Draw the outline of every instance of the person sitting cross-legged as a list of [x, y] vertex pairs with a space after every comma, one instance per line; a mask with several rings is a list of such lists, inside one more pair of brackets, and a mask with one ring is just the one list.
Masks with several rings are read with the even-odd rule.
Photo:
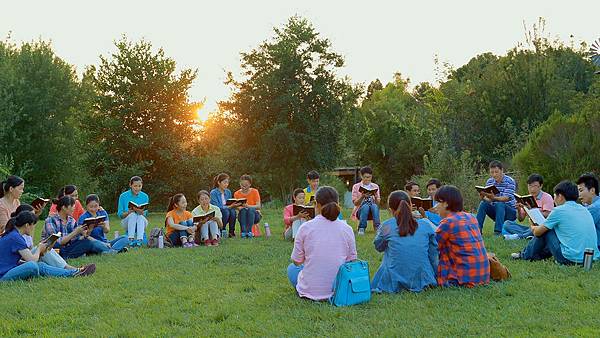
[[[539, 208], [543, 216], [547, 218], [554, 207], [554, 202], [552, 196], [542, 190], [543, 186], [543, 177], [538, 174], [531, 174], [527, 181], [528, 193], [534, 197], [536, 201], [536, 206], [526, 206], [519, 203], [516, 204], [517, 208], [517, 215], [519, 222], [523, 222], [527, 215], [524, 208]], [[503, 226], [502, 233], [506, 240], [511, 240], [529, 238], [533, 236], [529, 226], [520, 224], [516, 221], [506, 220]]]
[[492, 193], [480, 192], [481, 201], [477, 213], [477, 219], [481, 233], [482, 232], [486, 216], [488, 216], [495, 222], [494, 229], [495, 234], [500, 235], [504, 224], [506, 220], [516, 220], [516, 202], [514, 196], [516, 189], [516, 183], [513, 178], [505, 174], [502, 163], [498, 161], [492, 161], [489, 165], [489, 172], [491, 177], [486, 182], [486, 186], [493, 185], [498, 189], [499, 194], [495, 195]]
[[[577, 186], [573, 183], [568, 181], [563, 181], [554, 188], [554, 200], [557, 205], [542, 224], [537, 224], [530, 220], [531, 230], [535, 237], [530, 241], [523, 251], [511, 254], [513, 259], [540, 260], [552, 257], [560, 264], [569, 265], [583, 262], [584, 250], [588, 248], [596, 248], [597, 244], [596, 233], [593, 218], [586, 208], [576, 202], [579, 194]], [[593, 257], [594, 261], [600, 258], [600, 252], [595, 249]]]

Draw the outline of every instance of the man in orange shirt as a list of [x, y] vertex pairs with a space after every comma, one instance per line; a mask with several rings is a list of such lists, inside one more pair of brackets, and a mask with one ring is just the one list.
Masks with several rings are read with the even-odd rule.
[[245, 203], [237, 208], [238, 209], [239, 219], [241, 230], [241, 238], [253, 238], [252, 230], [252, 226], [260, 221], [261, 217], [260, 211], [261, 207], [261, 201], [259, 191], [252, 187], [252, 179], [250, 175], [242, 175], [240, 178], [240, 189], [234, 193], [234, 199], [246, 199]]

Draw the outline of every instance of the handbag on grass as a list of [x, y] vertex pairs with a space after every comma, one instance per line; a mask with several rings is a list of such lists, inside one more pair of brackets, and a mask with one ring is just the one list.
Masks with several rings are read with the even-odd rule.
[[370, 301], [371, 297], [371, 289], [368, 262], [359, 260], [354, 260], [356, 261], [347, 262], [341, 265], [338, 271], [333, 287], [333, 294], [328, 301], [333, 305], [338, 306], [349, 306], [364, 303]]
[[251, 229], [254, 238], [255, 237], [259, 237], [261, 236], [261, 232], [259, 224], [254, 224]]
[[502, 281], [507, 280], [511, 278], [511, 274], [509, 270], [506, 266], [502, 264], [494, 253], [488, 253], [488, 257], [490, 268], [490, 278], [495, 281]]

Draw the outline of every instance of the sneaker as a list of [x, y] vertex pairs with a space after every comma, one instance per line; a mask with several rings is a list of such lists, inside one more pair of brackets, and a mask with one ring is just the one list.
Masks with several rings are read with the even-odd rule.
[[138, 247], [142, 247], [142, 240], [136, 240], [135, 246], [136, 245]]
[[89, 264], [80, 268], [74, 275], [74, 276], [79, 277], [87, 276], [92, 274], [94, 273], [96, 269], [96, 265], [94, 264]]
[[531, 235], [529, 236], [527, 236], [526, 238], [527, 240], [531, 240], [535, 237]]
[[129, 248], [126, 246], [124, 247], [120, 250], [117, 252], [121, 253], [125, 253], [129, 251]]
[[511, 258], [517, 260], [522, 259], [522, 253], [520, 252], [514, 252], [516, 253], [511, 253]]
[[219, 246], [219, 240], [217, 239], [213, 239], [211, 242], [213, 246]]
[[192, 242], [192, 246], [195, 247], [199, 247], [200, 245], [194, 242]]
[[362, 236], [365, 235], [365, 229], [361, 228], [358, 230], [358, 235]]
[[520, 239], [519, 235], [517, 234], [505, 234], [504, 237], [505, 240], [516, 240]]
[[242, 232], [241, 234], [241, 238], [246, 238], [246, 233]]
[[212, 242], [211, 241], [207, 239], [208, 240], [204, 240], [204, 245], [207, 246], [212, 246]]
[[129, 243], [127, 244], [131, 247], [134, 247], [136, 245], [136, 241], [132, 238], [130, 240], [129, 238]]
[[248, 232], [247, 234], [247, 238], [253, 238], [254, 236], [252, 232]]
[[186, 248], [192, 248], [193, 246], [193, 244], [189, 242], [185, 242], [187, 243], [183, 244], [183, 247]]

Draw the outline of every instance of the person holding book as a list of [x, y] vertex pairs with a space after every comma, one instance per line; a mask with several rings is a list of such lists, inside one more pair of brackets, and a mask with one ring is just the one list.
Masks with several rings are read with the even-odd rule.
[[142, 246], [145, 236], [145, 230], [148, 224], [147, 216], [148, 212], [146, 208], [136, 206], [143, 206], [149, 204], [149, 198], [147, 194], [142, 191], [143, 183], [142, 178], [138, 176], [133, 176], [130, 180], [129, 185], [130, 189], [122, 193], [119, 197], [117, 215], [122, 220], [121, 224], [126, 231], [130, 247]]
[[57, 209], [57, 213], [49, 216], [46, 220], [44, 229], [42, 231], [42, 239], [46, 239], [55, 234], [60, 234], [60, 238], [56, 242], [55, 248], [60, 248], [60, 255], [66, 259], [82, 257], [85, 254], [112, 254], [118, 252], [110, 248], [107, 244], [90, 237], [87, 233], [87, 226], [78, 226], [76, 221], [72, 216], [74, 211], [75, 201], [71, 196], [66, 195], [55, 202]]
[[[568, 181], [561, 181], [554, 189], [554, 201], [556, 206], [549, 215], [547, 219], [531, 220], [530, 227], [534, 237], [522, 251], [511, 254], [513, 259], [541, 260], [553, 257], [557, 263], [565, 265], [579, 264], [583, 262], [585, 248], [597, 248], [597, 242], [596, 231], [593, 218], [585, 206], [578, 204], [579, 193], [577, 185]], [[598, 260], [600, 256], [600, 250], [594, 250], [593, 260]]]
[[166, 227], [166, 234], [173, 246], [182, 246], [188, 248], [200, 246], [194, 242], [195, 234], [197, 230], [197, 226], [193, 222], [193, 217], [192, 213], [186, 210], [187, 206], [187, 201], [184, 195], [179, 193], [170, 198], [165, 221]]
[[471, 214], [464, 211], [462, 194], [455, 186], [447, 185], [440, 188], [435, 195], [435, 199], [438, 203], [434, 209], [442, 218], [436, 231], [436, 239], [438, 243], [439, 259], [437, 274], [438, 285], [444, 287], [456, 286], [471, 287], [488, 284], [490, 277], [490, 267], [486, 250], [476, 218]]
[[514, 194], [517, 188], [514, 179], [504, 173], [504, 169], [502, 163], [494, 160], [490, 162], [489, 167], [490, 178], [486, 182], [486, 187], [494, 186], [499, 193], [495, 194], [486, 190], [480, 192], [481, 201], [478, 209], [477, 218], [480, 230], [482, 232], [486, 216], [488, 216], [495, 222], [494, 229], [495, 234], [500, 235], [504, 224], [506, 220], [516, 220], [516, 204]]
[[235, 237], [236, 210], [237, 204], [227, 205], [227, 200], [232, 198], [232, 192], [228, 188], [230, 180], [230, 176], [224, 172], [215, 177], [214, 182], [215, 187], [210, 192], [210, 204], [219, 207], [222, 217], [222, 221], [224, 225], [228, 225], [228, 237]]
[[315, 194], [319, 186], [320, 176], [318, 172], [314, 170], [312, 170], [307, 173], [306, 178], [308, 185], [304, 190], [304, 198], [303, 205], [307, 205], [314, 204], [314, 200]]
[[[37, 216], [31, 211], [23, 211], [16, 216], [13, 221], [7, 222], [6, 231], [0, 236], [0, 281], [5, 281], [20, 280], [43, 276], [56, 277], [65, 277], [86, 276], [94, 273], [96, 267], [92, 264], [80, 270], [66, 269], [52, 266], [40, 261], [40, 257], [50, 249], [43, 241], [37, 246], [38, 250], [33, 254], [29, 248], [22, 235], [33, 236], [35, 225], [38, 220]], [[21, 260], [25, 263], [19, 264]]]
[[302, 225], [298, 231], [291, 256], [292, 263], [288, 267], [287, 271], [289, 281], [300, 297], [318, 301], [327, 299], [333, 294], [332, 286], [340, 266], [346, 262], [357, 259], [356, 243], [352, 228], [345, 222], [337, 218], [341, 210], [337, 191], [333, 187], [323, 186], [318, 189], [315, 196], [316, 204], [316, 217]]
[[[432, 202], [433, 208], [438, 204], [435, 200], [435, 195], [439, 189], [442, 185], [441, 181], [435, 178], [431, 178], [426, 185], [427, 193]], [[425, 217], [431, 221], [436, 227], [440, 224], [441, 218], [438, 214], [431, 210], [425, 210]]]
[[438, 260], [438, 251], [434, 225], [429, 220], [423, 218], [416, 220], [412, 215], [412, 208], [411, 200], [407, 192], [398, 190], [391, 193], [388, 198], [388, 205], [393, 217], [383, 222], [374, 240], [375, 249], [380, 252], [385, 252], [381, 265], [374, 276], [371, 285], [372, 290], [376, 292], [395, 293], [405, 290], [419, 292], [426, 288], [437, 286], [436, 275]]
[[[10, 175], [4, 181], [0, 182], [0, 235], [4, 232], [5, 227], [7, 223], [11, 218], [11, 214], [15, 212], [21, 203], [20, 204], [20, 199], [24, 191], [24, 187], [25, 183], [23, 179], [17, 176]], [[34, 212], [39, 218], [46, 204], [42, 204], [34, 208]]]
[[[218, 246], [220, 237], [220, 229], [224, 229], [224, 225], [222, 219], [221, 209], [217, 206], [210, 203], [210, 194], [205, 190], [200, 190], [197, 195], [197, 200], [199, 204], [196, 208], [193, 209], [192, 213], [195, 223], [200, 225], [200, 229], [201, 241], [207, 246]], [[200, 222], [196, 223], [197, 218]]]
[[359, 224], [358, 235], [364, 235], [367, 226], [367, 222], [370, 216], [372, 217], [375, 230], [379, 227], [380, 223], [379, 207], [380, 199], [380, 193], [379, 186], [372, 182], [373, 174], [372, 167], [366, 166], [360, 169], [361, 181], [353, 185], [352, 192], [352, 199], [354, 206], [352, 217], [359, 220]]
[[[108, 241], [105, 234], [110, 232], [109, 214], [105, 210], [101, 208], [99, 198], [96, 194], [91, 194], [87, 196], [85, 201], [86, 205], [86, 212], [81, 215], [78, 220], [79, 227], [86, 224], [86, 220], [91, 220], [90, 227], [93, 227], [87, 231], [89, 236], [101, 242], [105, 243], [111, 248], [117, 251], [122, 252], [127, 251], [127, 247], [129, 243], [127, 236], [121, 236], [116, 238], [111, 241]], [[97, 221], [92, 219], [98, 219], [100, 218], [104, 218], [103, 220]]]
[[258, 190], [252, 187], [252, 177], [249, 175], [242, 175], [240, 178], [240, 189], [234, 193], [234, 198], [239, 199], [246, 199], [246, 203], [238, 207], [239, 219], [241, 230], [241, 238], [252, 238], [253, 236], [252, 229], [253, 225], [258, 223], [262, 217], [260, 212], [261, 206], [261, 198]]
[[[66, 185], [60, 189], [57, 195], [56, 201], [65, 196], [69, 196], [75, 199], [75, 206], [73, 214], [73, 218], [78, 219], [85, 211], [82, 205], [78, 199], [79, 198], [77, 187], [74, 185]], [[58, 213], [56, 205], [53, 202], [50, 208], [49, 215], [52, 215]]]
[[[410, 197], [414, 199], [416, 198], [420, 199], [420, 188], [419, 184], [413, 181], [408, 181], [405, 185], [404, 189], [408, 193]], [[418, 208], [415, 207], [412, 212], [413, 217], [417, 219], [424, 218], [426, 215], [426, 210], [422, 210]]]
[[517, 211], [517, 217], [519, 222], [512, 220], [505, 221], [502, 232], [506, 240], [511, 240], [527, 238], [533, 236], [529, 226], [523, 225], [519, 223], [524, 221], [527, 216], [527, 214], [524, 208], [539, 208], [543, 216], [547, 218], [554, 207], [554, 201], [551, 195], [543, 191], [543, 177], [538, 174], [533, 174], [528, 177], [527, 182], [528, 193], [535, 199], [535, 205], [525, 205], [519, 202], [516, 203]]
[[283, 236], [285, 240], [293, 241], [297, 232], [301, 225], [305, 223], [309, 218], [309, 213], [305, 211], [301, 211], [294, 216], [294, 206], [302, 206], [305, 201], [305, 193], [303, 189], [295, 189], [293, 192], [293, 203], [289, 205], [284, 208], [283, 216], [284, 222], [285, 227]]
[[579, 198], [584, 205], [585, 205], [592, 216], [595, 224], [598, 245], [597, 246], [598, 250], [600, 250], [600, 212], [599, 181], [596, 175], [592, 173], [587, 173], [580, 176], [577, 181], [579, 194]]
[[[51, 266], [65, 269], [70, 270], [79, 270], [85, 268], [85, 266], [80, 268], [75, 267], [70, 265], [60, 256], [56, 250], [50, 247], [46, 251], [45, 253], [40, 253], [40, 258], [39, 260]], [[11, 214], [11, 220], [6, 224], [12, 228], [16, 228], [15, 224], [16, 218], [21, 212], [34, 212], [34, 208], [28, 204], [21, 204], [16, 210], [15, 212]], [[28, 249], [34, 254], [40, 249], [36, 246], [33, 246], [33, 239], [29, 234], [22, 233], [23, 238], [25, 239]]]

